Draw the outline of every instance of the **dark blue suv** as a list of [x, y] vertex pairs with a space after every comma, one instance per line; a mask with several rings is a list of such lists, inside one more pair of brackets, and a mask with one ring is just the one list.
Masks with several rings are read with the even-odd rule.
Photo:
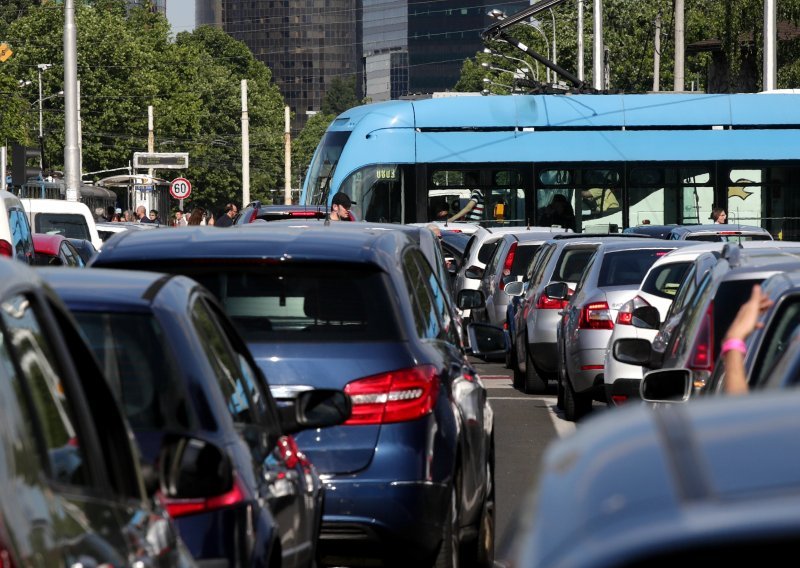
[[[269, 379], [277, 398], [308, 389], [343, 388], [353, 399], [352, 417], [342, 426], [298, 434], [297, 443], [318, 468], [327, 486], [320, 544], [324, 562], [336, 565], [379, 565], [456, 567], [468, 560], [490, 567], [493, 557], [494, 523], [494, 460], [493, 415], [483, 383], [467, 359], [451, 297], [437, 275], [445, 270], [431, 265], [420, 243], [423, 228], [363, 223], [273, 222], [221, 231], [212, 227], [125, 234], [107, 243], [92, 265], [98, 267], [151, 269], [188, 275], [204, 284], [219, 298]], [[503, 354], [503, 330], [475, 323], [469, 328], [471, 344], [493, 346]]]

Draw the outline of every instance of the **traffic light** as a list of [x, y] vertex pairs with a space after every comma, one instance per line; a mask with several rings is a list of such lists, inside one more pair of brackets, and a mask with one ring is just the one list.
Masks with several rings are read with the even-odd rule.
[[36, 178], [42, 173], [40, 166], [41, 152], [39, 148], [29, 147], [14, 143], [12, 147], [12, 185], [19, 187], [23, 185], [31, 178]]

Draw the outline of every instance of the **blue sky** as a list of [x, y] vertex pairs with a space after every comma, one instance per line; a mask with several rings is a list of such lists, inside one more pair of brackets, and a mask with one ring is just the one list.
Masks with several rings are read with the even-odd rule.
[[173, 33], [176, 34], [183, 31], [192, 31], [195, 26], [195, 0], [167, 0], [167, 18], [171, 24]]

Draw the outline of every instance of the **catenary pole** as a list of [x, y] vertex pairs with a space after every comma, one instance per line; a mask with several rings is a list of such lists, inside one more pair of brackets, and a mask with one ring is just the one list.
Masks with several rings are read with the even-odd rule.
[[250, 167], [249, 144], [249, 122], [248, 99], [248, 87], [246, 79], [241, 79], [241, 109], [242, 147], [242, 207], [246, 207], [250, 202]]
[[767, 91], [776, 89], [777, 83], [777, 53], [776, 49], [777, 39], [776, 6], [776, 0], [764, 0], [764, 35], [763, 58], [763, 79], [762, 90]]
[[674, 19], [675, 23], [674, 38], [675, 43], [674, 68], [674, 84], [673, 91], [682, 93], [685, 89], [685, 73], [684, 69], [685, 55], [685, 39], [684, 16], [684, 0], [674, 0]]
[[75, 21], [75, 11], [74, 0], [64, 0], [64, 7], [65, 20], [63, 41], [64, 63], [65, 130], [64, 159], [64, 173], [66, 201], [78, 201], [80, 180], [77, 117], [77, 33]]
[[593, 50], [593, 84], [594, 88], [600, 91], [605, 88], [603, 79], [604, 77], [604, 55], [603, 32], [602, 0], [594, 0], [594, 9], [593, 13], [594, 27]]

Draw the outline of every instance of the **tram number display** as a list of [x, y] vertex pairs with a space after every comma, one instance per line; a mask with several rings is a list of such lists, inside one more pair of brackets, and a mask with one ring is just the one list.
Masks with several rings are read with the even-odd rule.
[[178, 199], [183, 199], [188, 198], [191, 193], [192, 189], [191, 184], [187, 179], [183, 178], [177, 178], [171, 182], [170, 187], [170, 193], [173, 198]]
[[386, 180], [390, 181], [397, 180], [397, 167], [378, 167], [376, 173], [377, 180]]

